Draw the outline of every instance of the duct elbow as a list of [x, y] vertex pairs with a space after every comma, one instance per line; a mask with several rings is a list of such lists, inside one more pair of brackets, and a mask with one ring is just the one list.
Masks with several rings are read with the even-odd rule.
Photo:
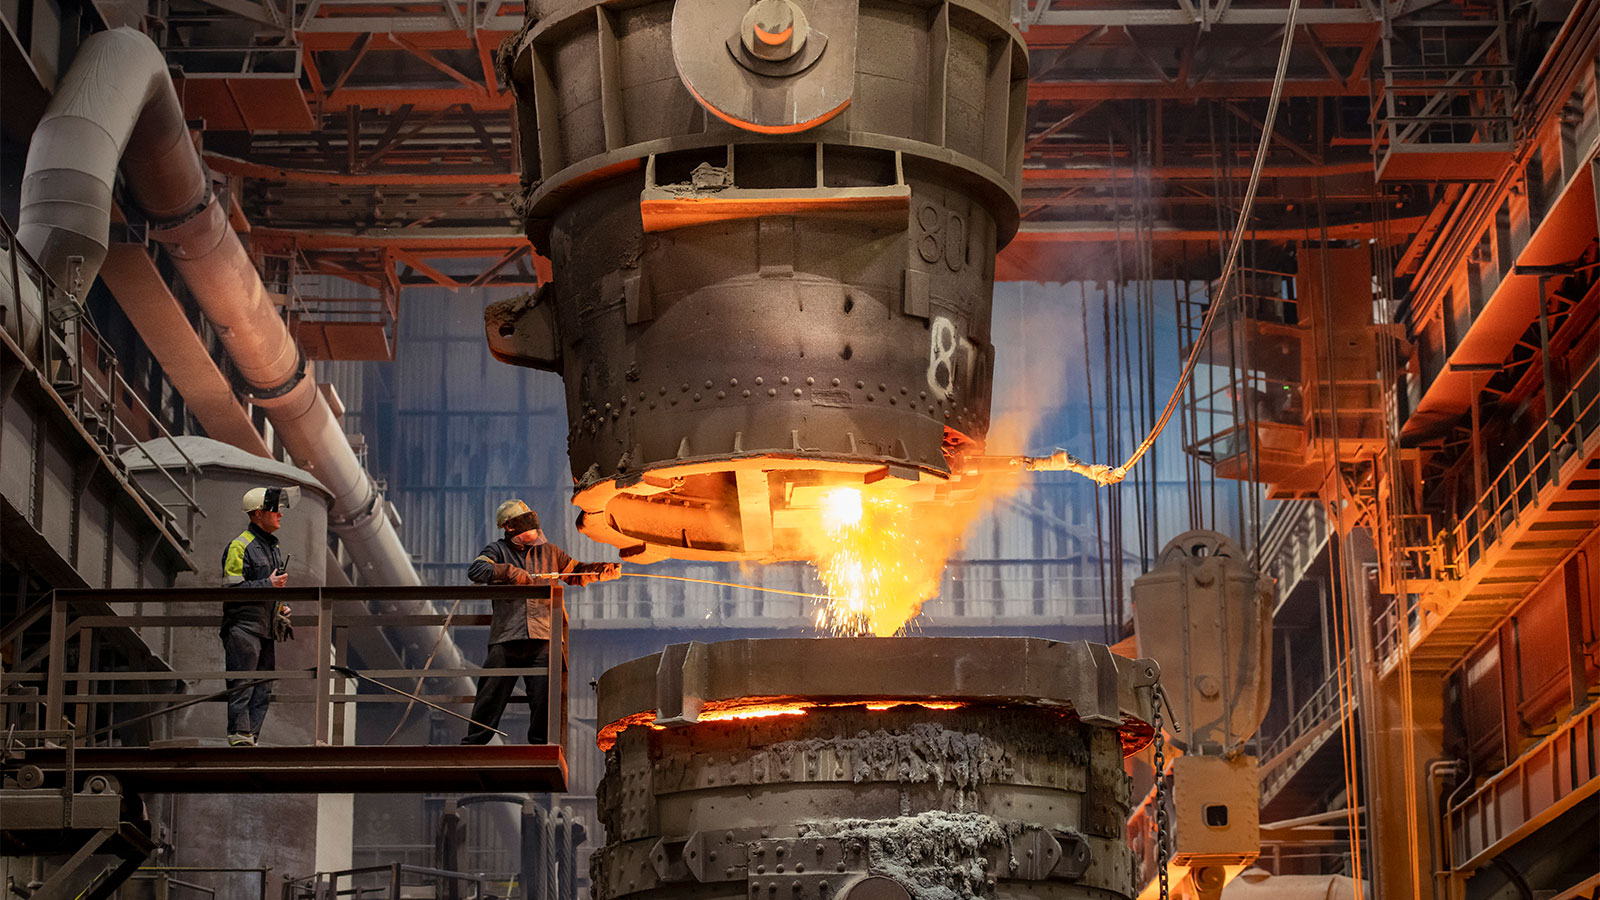
[[148, 37], [132, 28], [120, 28], [92, 35], [82, 46], [41, 120], [30, 144], [23, 181], [18, 234], [21, 243], [59, 284], [79, 295], [92, 283], [107, 252], [113, 183], [119, 163], [126, 171], [134, 200], [154, 221], [185, 218], [202, 208], [208, 197], [208, 183], [197, 150], [193, 147], [162, 52]]

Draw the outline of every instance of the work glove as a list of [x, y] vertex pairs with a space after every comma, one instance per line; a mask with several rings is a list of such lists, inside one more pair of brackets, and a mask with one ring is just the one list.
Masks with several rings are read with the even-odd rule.
[[620, 565], [615, 563], [587, 563], [581, 565], [578, 570], [563, 579], [569, 584], [580, 586], [587, 586], [598, 582], [614, 580], [620, 577]]
[[294, 631], [290, 618], [290, 607], [285, 604], [279, 604], [276, 608], [273, 624], [273, 635], [275, 640], [279, 642], [292, 640], [294, 636]]
[[494, 566], [494, 579], [495, 583], [522, 585], [530, 585], [538, 582], [522, 568], [506, 563], [501, 563]]

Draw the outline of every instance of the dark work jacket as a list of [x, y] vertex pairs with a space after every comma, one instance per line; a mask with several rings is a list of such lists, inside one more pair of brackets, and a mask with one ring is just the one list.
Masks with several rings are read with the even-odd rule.
[[[475, 583], [516, 583], [514, 579], [496, 579], [494, 569], [497, 564], [510, 564], [532, 575], [589, 571], [594, 564], [577, 563], [560, 548], [541, 537], [535, 544], [525, 547], [517, 545], [508, 538], [503, 537], [486, 546], [469, 566], [468, 578]], [[490, 644], [525, 639], [549, 640], [551, 632], [551, 600], [547, 597], [522, 599], [493, 600]], [[557, 584], [556, 579], [538, 579], [538, 584]]]
[[[244, 531], [230, 543], [223, 557], [223, 586], [242, 588], [271, 588], [271, 575], [283, 566], [278, 538], [250, 523]], [[222, 629], [237, 628], [262, 639], [271, 639], [275, 601], [269, 600], [233, 601], [224, 603]]]

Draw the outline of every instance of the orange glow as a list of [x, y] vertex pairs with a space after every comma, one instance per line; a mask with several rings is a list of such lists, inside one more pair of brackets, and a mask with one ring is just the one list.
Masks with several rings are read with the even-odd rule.
[[791, 26], [778, 33], [770, 33], [763, 30], [758, 26], [753, 29], [755, 36], [765, 43], [774, 46], [780, 45], [789, 40], [793, 32], [792, 24]]
[[796, 705], [762, 706], [716, 710], [704, 712], [698, 718], [698, 722], [707, 722], [742, 719], [764, 718], [782, 716], [801, 716], [807, 714], [807, 706]]
[[[884, 711], [900, 707], [915, 706], [933, 710], [950, 710], [966, 707], [966, 703], [956, 701], [910, 700], [864, 701], [859, 700], [820, 702], [769, 697], [753, 698], [730, 701], [718, 701], [715, 706], [707, 706], [698, 716], [696, 724], [715, 722], [735, 721], [806, 715], [812, 709], [861, 705], [872, 711]], [[653, 730], [667, 730], [654, 722], [656, 711], [648, 710], [625, 717], [600, 728], [597, 737], [597, 746], [602, 750], [609, 750], [621, 733], [631, 727], [645, 726]]]
[[[889, 476], [870, 483], [841, 484], [823, 492], [816, 502], [818, 518], [806, 555], [832, 599], [817, 610], [817, 626], [834, 634], [852, 636], [891, 636], [902, 632], [928, 602], [939, 596], [946, 563], [957, 553], [972, 524], [996, 505], [1026, 489], [1031, 479], [1015, 469], [965, 477], [941, 484], [927, 474], [915, 482]], [[1068, 395], [1065, 359], [1057, 352], [1039, 352], [1024, 359], [1013, 384], [1014, 395], [995, 402], [997, 411], [986, 436], [970, 436], [947, 430], [946, 447], [958, 454], [968, 452], [1012, 455], [1023, 452], [1050, 406], [1040, 400]], [[1034, 323], [1041, 334], [1071, 334], [1079, 326], [1060, 313], [1037, 311]]]
[[[836, 698], [819, 701], [769, 695], [717, 701], [703, 708], [695, 724], [743, 721], [805, 715], [810, 711], [834, 708], [863, 707], [875, 713], [908, 707], [940, 711], [968, 708], [974, 704], [957, 700], [859, 698]], [[657, 731], [668, 730], [655, 722], [656, 710], [645, 710], [623, 717], [598, 729], [596, 744], [603, 751], [610, 750], [622, 733], [631, 727], [643, 727]], [[1135, 754], [1150, 744], [1153, 733], [1149, 724], [1126, 717], [1117, 734], [1125, 757]], [[1062, 716], [1076, 718], [1076, 713], [1065, 707], [1056, 710]], [[1167, 753], [1174, 756], [1181, 753], [1169, 745]]]
[[817, 626], [835, 634], [890, 636], [900, 631], [939, 590], [943, 568], [951, 546], [937, 538], [937, 531], [916, 520], [916, 509], [902, 497], [898, 480], [885, 479], [872, 485], [837, 487], [823, 494], [819, 507], [819, 527], [809, 556], [832, 599], [818, 609]]
[[835, 108], [807, 121], [777, 126], [762, 125], [742, 120], [712, 105], [703, 99], [695, 89], [685, 81], [685, 85], [700, 104], [719, 118], [741, 129], [757, 133], [770, 134], [790, 134], [806, 130], [821, 124], [837, 115], [850, 105], [852, 98], [847, 98]]

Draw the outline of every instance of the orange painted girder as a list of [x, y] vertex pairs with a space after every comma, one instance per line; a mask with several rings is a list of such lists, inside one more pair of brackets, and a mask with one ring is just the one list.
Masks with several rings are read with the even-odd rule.
[[[1378, 34], [1380, 22], [1366, 23], [1321, 23], [1299, 26], [1312, 32], [1325, 47], [1361, 47]], [[1061, 49], [1071, 46], [1097, 29], [1095, 25], [1035, 25], [1022, 34], [1030, 49]], [[1109, 45], [1126, 47], [1126, 38], [1109, 33], [1103, 40]], [[1174, 26], [1131, 26], [1144, 35], [1156, 28], [1174, 30]], [[1272, 26], [1258, 26], [1269, 30]]]
[[[1098, 82], [1076, 81], [1029, 82], [1028, 97], [1030, 102], [1057, 100], [1170, 99], [1189, 100], [1204, 98], [1253, 98], [1270, 96], [1272, 87], [1271, 80], [1219, 81], [1190, 85], [1154, 82]], [[1364, 77], [1350, 82], [1340, 82], [1331, 80], [1286, 82], [1281, 95], [1288, 97], [1345, 96], [1369, 97], [1369, 83]]]
[[[1488, 377], [1471, 370], [1483, 366], [1500, 366], [1538, 317], [1538, 277], [1508, 273], [1492, 292], [1454, 349], [1443, 369], [1426, 388], [1406, 426], [1404, 434], [1426, 430], [1442, 422], [1450, 422], [1469, 411], [1476, 391]], [[1582, 165], [1529, 239], [1518, 260], [1524, 264], [1547, 265], [1566, 263], [1579, 257], [1593, 240], [1595, 225], [1595, 192], [1591, 166]]]
[[337, 234], [322, 232], [292, 231], [256, 226], [252, 241], [259, 246], [294, 246], [304, 249], [336, 249], [373, 248], [405, 249], [415, 252], [430, 250], [424, 255], [446, 255], [454, 251], [473, 250], [488, 252], [503, 252], [528, 243], [522, 234], [488, 235], [477, 235], [455, 238], [425, 235], [415, 236], [394, 236]]
[[[1108, 182], [1114, 178], [1126, 180], [1145, 177], [1145, 172], [1125, 164], [1116, 168], [1096, 164], [1091, 166], [1071, 166], [1059, 168], [1023, 169], [1024, 188], [1074, 184], [1081, 182]], [[1262, 171], [1262, 178], [1331, 177], [1345, 175], [1370, 174], [1374, 167], [1370, 160], [1318, 165], [1306, 163], [1287, 165], [1265, 165]], [[1188, 166], [1160, 165], [1148, 170], [1151, 176], [1164, 179], [1189, 179], [1211, 181], [1220, 174], [1214, 166]], [[1231, 176], [1243, 181], [1249, 177], [1249, 166], [1240, 166]]]
[[506, 173], [406, 175], [402, 176], [392, 173], [350, 174], [284, 169], [213, 154], [206, 154], [206, 162], [214, 170], [236, 176], [291, 182], [360, 186], [397, 186], [398, 181], [420, 184], [498, 187], [509, 187], [519, 185], [521, 176], [514, 172]]

